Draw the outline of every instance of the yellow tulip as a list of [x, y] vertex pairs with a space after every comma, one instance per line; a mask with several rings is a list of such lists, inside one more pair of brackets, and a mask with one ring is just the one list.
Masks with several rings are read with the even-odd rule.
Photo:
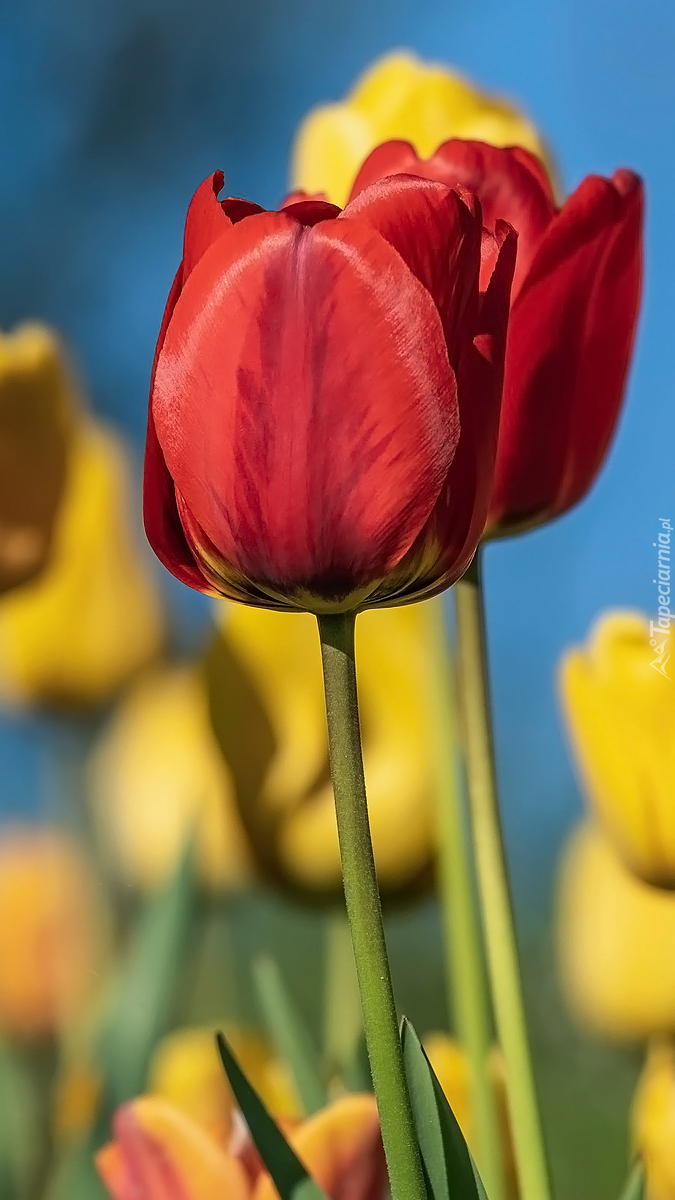
[[[257, 858], [262, 867], [291, 887], [307, 893], [332, 894], [341, 890], [341, 870], [332, 787], [330, 779], [319, 642], [315, 620], [307, 614], [284, 614], [238, 606], [223, 606], [222, 637], [213, 649], [208, 666], [214, 726], [236, 782], [239, 807]], [[365, 768], [374, 851], [381, 886], [386, 892], [418, 885], [429, 869], [433, 854], [433, 763], [431, 702], [427, 686], [428, 652], [423, 605], [362, 613], [357, 624], [357, 657]]]
[[399, 51], [385, 55], [370, 66], [343, 101], [318, 107], [310, 112], [299, 129], [293, 153], [292, 186], [310, 193], [325, 193], [330, 200], [342, 206], [346, 203], [358, 169], [371, 150], [381, 143], [395, 138], [410, 141], [422, 157], [430, 157], [441, 143], [453, 137], [483, 141], [499, 146], [518, 144], [543, 157], [545, 153], [540, 137], [531, 122], [512, 105], [478, 90], [457, 73], [441, 65], [424, 63], [408, 52]]
[[0, 1030], [25, 1039], [60, 1033], [78, 1014], [95, 978], [100, 930], [97, 897], [87, 862], [76, 841], [64, 832], [53, 829], [25, 827], [4, 830], [0, 839]]
[[[232, 1124], [235, 1102], [225, 1075], [215, 1043], [215, 1028], [178, 1029], [164, 1038], [155, 1051], [149, 1073], [148, 1092], [171, 1102], [223, 1145], [227, 1145], [233, 1130]], [[273, 1053], [267, 1043], [256, 1034], [236, 1026], [224, 1026], [227, 1038], [246, 1075], [274, 1116], [279, 1119], [297, 1120], [301, 1114], [299, 1102], [287, 1068]]]
[[53, 552], [48, 566], [36, 580], [12, 591], [0, 600], [0, 695], [10, 704], [49, 703], [88, 704], [106, 700], [158, 651], [162, 638], [162, 616], [157, 586], [135, 541], [129, 518], [130, 484], [125, 455], [116, 437], [84, 418], [73, 437], [65, 492], [54, 533]]
[[234, 800], [231, 776], [214, 737], [209, 718], [205, 685], [197, 668], [184, 666], [160, 667], [143, 676], [123, 697], [93, 753], [89, 769], [90, 789], [103, 842], [122, 878], [145, 891], [159, 888], [172, 873], [188, 837], [195, 832], [197, 864], [202, 880], [213, 889], [241, 886], [250, 875], [250, 855]]
[[0, 333], [0, 593], [26, 582], [42, 568], [50, 550], [54, 521], [65, 482], [68, 443], [76, 405], [75, 390], [60, 344], [50, 329], [38, 324], [23, 324], [9, 334]]
[[675, 1029], [675, 956], [668, 951], [675, 943], [675, 895], [643, 883], [627, 870], [600, 831], [591, 825], [584, 825], [574, 835], [563, 859], [559, 892], [559, 949], [562, 981], [570, 1007], [581, 1021], [596, 1032], [621, 1039], [639, 1039]]
[[650, 641], [650, 623], [635, 612], [607, 612], [595, 625], [587, 646], [571, 650], [563, 660], [560, 679], [562, 700], [581, 779], [595, 814], [627, 866], [649, 883], [675, 887], [675, 682], [654, 667], [656, 652]]
[[666, 1039], [656, 1041], [650, 1046], [646, 1064], [639, 1081], [633, 1105], [632, 1120], [634, 1148], [643, 1159], [646, 1175], [646, 1200], [675, 1200], [675, 1042]]

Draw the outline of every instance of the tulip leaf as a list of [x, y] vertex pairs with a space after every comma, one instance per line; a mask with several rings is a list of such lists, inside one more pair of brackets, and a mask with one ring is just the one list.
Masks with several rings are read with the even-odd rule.
[[223, 1034], [217, 1033], [217, 1042], [220, 1055], [228, 1080], [262, 1161], [279, 1193], [281, 1200], [326, 1200], [324, 1193], [310, 1176], [241, 1069]]
[[401, 1029], [404, 1065], [410, 1096], [415, 1126], [430, 1200], [487, 1200], [484, 1188], [460, 1128], [412, 1025], [404, 1018]]
[[292, 1075], [304, 1114], [311, 1115], [325, 1105], [327, 1098], [318, 1057], [302, 1019], [284, 983], [278, 964], [271, 956], [263, 955], [256, 959], [253, 969], [254, 979], [260, 1004], [267, 1029], [279, 1055], [286, 1063]]
[[645, 1193], [645, 1176], [644, 1165], [640, 1159], [633, 1166], [619, 1200], [643, 1200]]
[[182, 969], [195, 902], [195, 883], [192, 845], [190, 844], [168, 884], [159, 894], [148, 901], [134, 928], [108, 1020], [99, 1037], [98, 1065], [102, 1070], [106, 1095], [110, 1109], [139, 1094], [145, 1087], [147, 1070], [154, 1047], [169, 1027], [176, 985]]

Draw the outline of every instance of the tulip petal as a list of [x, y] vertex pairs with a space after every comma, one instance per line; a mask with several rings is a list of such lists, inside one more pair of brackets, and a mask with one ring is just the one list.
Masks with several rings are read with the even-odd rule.
[[[524, 280], [535, 252], [556, 211], [550, 180], [541, 162], [522, 147], [501, 148], [480, 142], [452, 139], [442, 144], [430, 159], [420, 159], [409, 142], [393, 142], [377, 147], [363, 165], [352, 190], [352, 197], [384, 174], [404, 173], [440, 182], [451, 188], [462, 187], [475, 194], [480, 202], [485, 225], [492, 231], [498, 219], [508, 222], [519, 234], [518, 253], [513, 288], [514, 298]], [[482, 289], [486, 286], [489, 272], [481, 278]]]
[[211, 246], [184, 285], [159, 354], [152, 398], [153, 416], [162, 453], [185, 507], [221, 557], [223, 571], [258, 583], [263, 591], [292, 604], [295, 598], [339, 607], [360, 588], [367, 591], [403, 557], [433, 507], [452, 460], [458, 438], [457, 398], [439, 315], [431, 297], [382, 237], [356, 220], [325, 221], [309, 229], [283, 212], [248, 217]]
[[[154, 552], [167, 569], [183, 583], [199, 591], [210, 592], [212, 588], [197, 564], [186, 539], [177, 509], [175, 487], [167, 467], [156, 433], [152, 405], [149, 408], [144, 467], [143, 494], [143, 516], [146, 535]], [[152, 368], [151, 395], [159, 356], [183, 281], [183, 269], [181, 264], [174, 280], [165, 309]]]
[[398, 176], [378, 181], [362, 191], [345, 209], [343, 217], [367, 222], [399, 252], [409, 268], [430, 293], [441, 315], [450, 360], [455, 370], [467, 335], [472, 336], [478, 299], [477, 290], [481, 248], [481, 223], [480, 210], [473, 214], [457, 193], [440, 183], [412, 176]]
[[204, 253], [215, 240], [229, 229], [232, 223], [217, 198], [218, 192], [223, 188], [224, 176], [222, 171], [216, 171], [203, 182], [194, 194], [187, 213], [184, 235], [183, 262], [183, 280], [186, 280]]
[[143, 1096], [119, 1108], [113, 1122], [115, 1141], [97, 1154], [95, 1164], [114, 1200], [224, 1200], [249, 1200], [250, 1191], [243, 1168], [195, 1123], [167, 1101], [155, 1096]]
[[638, 177], [622, 171], [614, 182], [592, 176], [584, 180], [549, 226], [513, 306], [508, 337], [502, 419], [491, 519], [496, 524], [508, 513], [509, 524], [564, 511], [584, 495], [600, 467], [617, 418], [633, 340], [640, 291], [642, 190]]
[[[461, 426], [459, 445], [433, 511], [414, 545], [387, 582], [387, 593], [401, 603], [437, 594], [460, 578], [469, 565], [484, 528], [490, 501], [500, 416], [505, 341], [507, 336], [510, 290], [516, 256], [516, 235], [505, 223], [498, 223], [497, 235], [499, 247], [492, 276], [481, 304], [475, 337], [463, 356], [457, 375]], [[397, 577], [404, 585], [396, 593]]]

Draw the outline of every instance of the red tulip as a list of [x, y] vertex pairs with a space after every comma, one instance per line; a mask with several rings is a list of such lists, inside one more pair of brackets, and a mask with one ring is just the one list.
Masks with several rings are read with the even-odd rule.
[[224, 177], [218, 172], [199, 187], [187, 215], [183, 258], [164, 315], [153, 369], [144, 486], [145, 526], [150, 543], [170, 572], [199, 590], [270, 608], [336, 611], [408, 601], [441, 590], [463, 574], [473, 555], [486, 518], [494, 464], [510, 286], [515, 258], [515, 234], [501, 221], [483, 240], [480, 207], [473, 197], [436, 182], [407, 178], [375, 183], [342, 211], [325, 201], [308, 198], [271, 213], [242, 200], [216, 198]]
[[499, 441], [488, 527], [491, 533], [507, 533], [539, 524], [566, 511], [587, 493], [602, 463], [619, 413], [634, 335], [641, 283], [642, 182], [628, 170], [618, 170], [611, 180], [589, 175], [559, 210], [556, 206], [548, 176], [539, 159], [519, 147], [499, 148], [476, 142], [454, 140], [444, 143], [430, 160], [421, 160], [408, 142], [389, 142], [377, 148], [364, 163], [351, 194], [355, 197], [379, 179], [402, 173], [469, 189], [478, 196], [488, 229], [502, 218], [518, 231], [518, 250], [511, 303]]

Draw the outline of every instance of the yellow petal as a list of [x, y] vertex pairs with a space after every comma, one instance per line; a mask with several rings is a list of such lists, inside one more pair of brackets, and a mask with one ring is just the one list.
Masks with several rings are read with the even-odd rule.
[[567, 850], [561, 870], [558, 911], [560, 960], [563, 985], [571, 1008], [582, 1022], [599, 1033], [622, 1039], [637, 1039], [675, 1027], [675, 956], [664, 952], [664, 948], [675, 945], [675, 895], [643, 884], [625, 868], [611, 846], [598, 830], [587, 824], [576, 833]]
[[441, 143], [453, 137], [483, 140], [498, 145], [520, 144], [545, 158], [545, 150], [535, 127], [516, 107], [479, 90], [457, 73], [439, 64], [426, 64], [408, 52], [398, 51], [384, 56], [371, 65], [342, 102], [317, 108], [309, 113], [299, 129], [294, 150], [292, 172], [293, 186], [311, 192], [325, 192], [336, 204], [345, 204], [361, 163], [374, 147], [391, 138], [411, 141], [422, 158], [431, 156]]
[[656, 652], [650, 641], [649, 622], [634, 612], [609, 612], [598, 621], [586, 646], [569, 651], [561, 664], [560, 691], [572, 745], [584, 789], [594, 811], [627, 865], [647, 881], [675, 887], [675, 683], [653, 667]]
[[105, 700], [158, 651], [163, 636], [162, 617], [157, 586], [133, 533], [129, 512], [130, 483], [124, 452], [116, 437], [91, 422], [82, 422], [71, 446], [67, 485], [56, 526], [51, 561], [37, 580], [11, 592], [0, 601], [0, 693], [11, 703], [55, 703], [88, 704]]
[[675, 1046], [670, 1038], [653, 1042], [650, 1048], [646, 1064], [639, 1081], [634, 1101], [632, 1115], [633, 1142], [636, 1152], [642, 1156], [645, 1165], [648, 1200], [672, 1200], [675, 1195]]
[[196, 1124], [168, 1102], [158, 1097], [142, 1096], [119, 1109], [114, 1120], [115, 1142], [96, 1155], [96, 1164], [114, 1200], [134, 1200], [137, 1196], [147, 1200], [165, 1200], [174, 1194], [186, 1200], [249, 1200], [250, 1190], [243, 1168]]
[[250, 876], [250, 859], [247, 843], [235, 805], [231, 776], [217, 746], [209, 720], [206, 694], [201, 673], [192, 667], [160, 667], [146, 674], [126, 693], [94, 751], [89, 769], [90, 789], [104, 845], [124, 879], [144, 890], [155, 890], [172, 874], [188, 837], [195, 832], [198, 870], [203, 881], [213, 889], [240, 887]]

